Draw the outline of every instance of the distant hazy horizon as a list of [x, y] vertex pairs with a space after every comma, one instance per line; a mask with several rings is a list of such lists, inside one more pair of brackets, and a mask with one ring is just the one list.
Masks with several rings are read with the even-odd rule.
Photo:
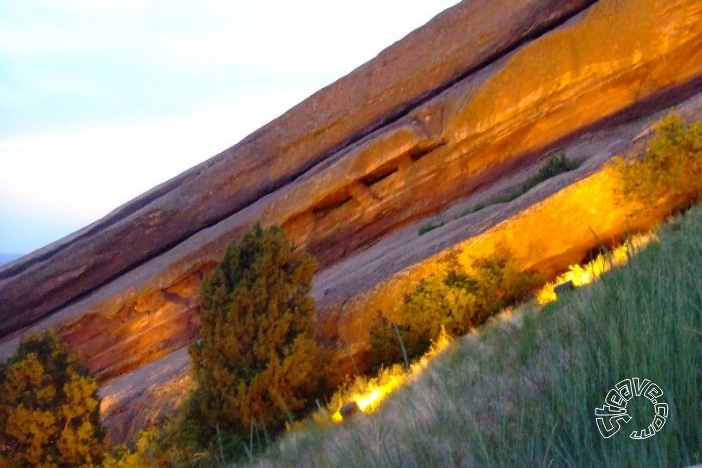
[[22, 253], [22, 254], [15, 253], [0, 253], [0, 266], [5, 265], [3, 264], [9, 263], [27, 254]]

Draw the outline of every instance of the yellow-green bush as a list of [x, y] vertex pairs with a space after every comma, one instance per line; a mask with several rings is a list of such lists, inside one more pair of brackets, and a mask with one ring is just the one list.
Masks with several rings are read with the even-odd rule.
[[[398, 327], [409, 358], [413, 359], [423, 354], [440, 335], [442, 328], [451, 336], [460, 336], [484, 322], [502, 309], [521, 300], [543, 281], [540, 275], [517, 269], [508, 252], [504, 251], [489, 258], [476, 260], [470, 274], [452, 271], [444, 275], [434, 275], [422, 281], [412, 293], [407, 296], [399, 312]], [[402, 361], [401, 348], [391, 322], [379, 313], [371, 324], [370, 341], [371, 346], [370, 363], [373, 368]]]
[[688, 123], [681, 117], [672, 113], [657, 122], [655, 136], [651, 141], [643, 159], [629, 163], [618, 157], [612, 163], [622, 176], [622, 189], [624, 197], [637, 200], [646, 205], [654, 204], [664, 197], [668, 198], [674, 206], [683, 207], [699, 199], [702, 192], [702, 123]]
[[15, 355], [0, 365], [0, 457], [13, 466], [90, 466], [101, 462], [104, 449], [104, 437], [99, 418], [100, 399], [97, 392], [98, 385], [87, 369], [79, 363], [76, 354], [69, 354], [55, 333], [49, 332], [41, 335], [33, 334], [23, 338]]
[[190, 421], [186, 418], [187, 412], [181, 407], [172, 418], [164, 423], [159, 427], [153, 427], [142, 430], [132, 448], [124, 444], [113, 447], [111, 452], [104, 458], [102, 468], [132, 468], [151, 467], [192, 466], [207, 465], [211, 462], [212, 454], [208, 447], [203, 448], [200, 442], [188, 430], [187, 426]]

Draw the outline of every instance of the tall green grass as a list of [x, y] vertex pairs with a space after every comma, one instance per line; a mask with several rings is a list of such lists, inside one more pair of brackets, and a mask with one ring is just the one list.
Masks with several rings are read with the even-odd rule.
[[[306, 430], [290, 431], [257, 462], [260, 466], [598, 466], [684, 466], [702, 462], [702, 233], [702, 209], [697, 207], [659, 232], [660, 240], [630, 260], [630, 264], [606, 274], [595, 284], [569, 293], [543, 308], [530, 304], [453, 343], [413, 384], [397, 392], [373, 415], [356, 415], [344, 424], [331, 426], [309, 424]], [[644, 428], [653, 417], [652, 406], [641, 396], [631, 400], [628, 407], [632, 420], [608, 440], [599, 435], [595, 420], [595, 408], [603, 406], [606, 393], [624, 378], [646, 378], [659, 385], [670, 412], [663, 430], [646, 440], [629, 439], [630, 432]]]

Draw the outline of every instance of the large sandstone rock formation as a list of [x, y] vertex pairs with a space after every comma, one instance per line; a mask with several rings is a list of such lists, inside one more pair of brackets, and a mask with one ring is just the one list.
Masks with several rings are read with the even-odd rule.
[[[0, 309], [0, 333], [11, 332], [35, 320], [151, 258], [165, 252], [199, 231], [233, 215], [259, 199], [283, 187], [310, 168], [406, 113], [413, 105], [470, 71], [514, 48], [519, 43], [561, 21], [591, 2], [582, 0], [521, 0], [504, 5], [500, 11], [487, 10], [478, 2], [468, 2], [445, 13], [428, 25], [382, 53], [376, 59], [314, 95], [230, 149], [130, 202], [96, 223], [38, 252], [0, 272], [0, 293], [3, 299]], [[471, 25], [471, 32], [465, 33], [466, 25]]]
[[[150, 401], [147, 384], [138, 385], [132, 377], [167, 360], [169, 366], [158, 386], [185, 373], [187, 356], [181, 349], [196, 337], [198, 324], [196, 298], [200, 280], [221, 256], [227, 243], [257, 221], [280, 224], [299, 245], [304, 245], [319, 258], [322, 268], [315, 280], [314, 294], [320, 306], [319, 335], [330, 341], [343, 341], [362, 354], [369, 315], [379, 308], [389, 311], [429, 271], [441, 270], [447, 262], [463, 262], [506, 243], [524, 266], [552, 273], [581, 258], [595, 244], [590, 227], [607, 238], [617, 238], [627, 229], [626, 207], [616, 208], [606, 186], [612, 176], [601, 164], [621, 151], [639, 152], [657, 112], [677, 104], [692, 117], [702, 115], [699, 94], [702, 81], [702, 3], [698, 0], [523, 0], [486, 3], [466, 0], [389, 48], [372, 61], [314, 95], [230, 149], [132, 201], [96, 223], [21, 260], [0, 268], [0, 356], [10, 353], [23, 331], [55, 326], [73, 349], [81, 351], [88, 365], [104, 381], [105, 413], [126, 422], [125, 401]], [[454, 205], [469, 207], [517, 184], [550, 152], [561, 148], [587, 162], [578, 171], [549, 182], [517, 200], [462, 217], [435, 232], [418, 237], [416, 223]], [[637, 228], [649, 227], [665, 209], [629, 221]], [[453, 219], [454, 208], [441, 215]], [[127, 432], [112, 431], [119, 439]]]

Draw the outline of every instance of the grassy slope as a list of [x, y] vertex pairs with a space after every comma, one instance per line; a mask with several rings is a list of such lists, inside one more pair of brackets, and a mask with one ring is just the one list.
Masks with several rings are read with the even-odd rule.
[[[258, 462], [262, 465], [307, 466], [682, 466], [702, 462], [702, 250], [702, 208], [698, 207], [660, 232], [661, 243], [654, 244], [633, 259], [629, 265], [609, 273], [593, 286], [575, 291], [542, 309], [530, 304], [519, 309], [512, 320], [496, 321], [476, 334], [457, 340], [414, 384], [398, 392], [373, 416], [358, 415], [343, 425], [328, 427], [310, 424], [307, 430], [290, 432]], [[653, 407], [643, 396], [632, 399], [628, 407], [632, 420], [610, 439], [601, 438], [595, 423], [594, 408], [603, 406], [606, 393], [623, 379], [633, 377], [647, 378], [661, 386], [670, 414], [661, 432], [643, 441], [629, 439], [631, 431], [645, 428], [653, 418]]]

